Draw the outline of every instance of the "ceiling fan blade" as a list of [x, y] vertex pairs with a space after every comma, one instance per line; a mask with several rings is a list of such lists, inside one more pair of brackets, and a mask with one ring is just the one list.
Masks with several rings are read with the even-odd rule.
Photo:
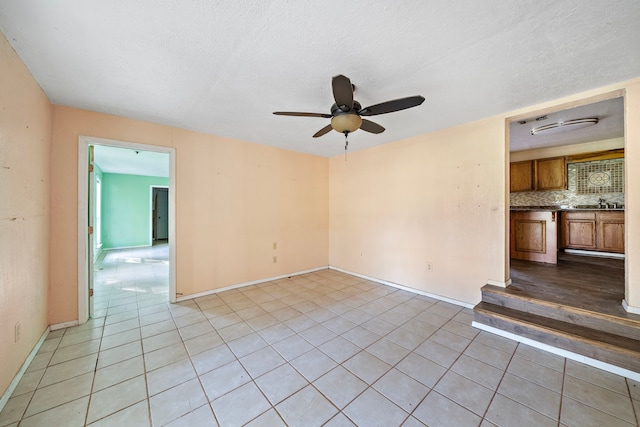
[[325, 135], [333, 129], [331, 125], [332, 124], [329, 124], [321, 129], [312, 136], [315, 138]]
[[363, 130], [370, 133], [377, 134], [381, 133], [385, 131], [384, 127], [378, 124], [368, 120], [364, 119], [362, 119], [362, 123], [360, 127]]
[[362, 116], [370, 116], [389, 113], [417, 106], [423, 103], [425, 99], [423, 96], [413, 96], [389, 101], [378, 104], [363, 108], [358, 114]]
[[343, 75], [338, 75], [333, 77], [332, 82], [333, 95], [337, 105], [341, 110], [345, 112], [350, 111], [353, 107], [353, 87], [351, 83], [350, 79]]
[[293, 116], [308, 117], [309, 117], [332, 118], [331, 114], [319, 113], [297, 112], [275, 112], [272, 114], [277, 115]]

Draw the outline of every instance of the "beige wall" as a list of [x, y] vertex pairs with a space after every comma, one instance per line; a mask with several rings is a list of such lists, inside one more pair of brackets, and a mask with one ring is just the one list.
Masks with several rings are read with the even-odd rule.
[[[480, 301], [480, 288], [490, 280], [504, 283], [506, 248], [505, 214], [507, 201], [505, 167], [506, 163], [505, 120], [501, 117], [487, 119], [352, 153], [345, 162], [343, 155], [332, 158], [330, 164], [330, 261], [332, 266], [471, 304]], [[432, 272], [427, 271], [427, 263], [432, 263]]]
[[[6, 389], [32, 349], [47, 328], [47, 323], [49, 208], [49, 153], [51, 142], [51, 106], [47, 98], [7, 41], [0, 32], [0, 122], [0, 364], [0, 397]], [[20, 338], [18, 342], [13, 342], [16, 322], [20, 322]]]
[[625, 107], [625, 139], [626, 143], [625, 150], [625, 200], [626, 206], [625, 213], [626, 241], [625, 239], [626, 257], [626, 299], [628, 304], [640, 311], [640, 79], [633, 83], [626, 86]]
[[[176, 151], [176, 291], [186, 296], [218, 288], [328, 265], [328, 159], [246, 142], [218, 137], [149, 123], [54, 105], [54, 116], [52, 158], [52, 197], [51, 264], [50, 325], [77, 319], [77, 264], [78, 136], [82, 135], [162, 146], [174, 147]], [[273, 264], [273, 256], [278, 256], [278, 262]]]

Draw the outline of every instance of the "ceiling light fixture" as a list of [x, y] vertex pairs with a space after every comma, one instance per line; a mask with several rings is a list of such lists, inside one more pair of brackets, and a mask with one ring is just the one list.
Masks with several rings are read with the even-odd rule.
[[583, 128], [594, 125], [598, 123], [598, 118], [584, 118], [582, 119], [577, 119], [558, 122], [549, 124], [534, 128], [531, 131], [531, 135], [536, 135], [542, 133], [549, 134], [562, 132], [571, 130], [575, 130]]
[[355, 114], [346, 113], [334, 116], [331, 120], [331, 124], [332, 128], [338, 132], [343, 133], [347, 132], [350, 133], [360, 128], [362, 123], [362, 119], [359, 115]]

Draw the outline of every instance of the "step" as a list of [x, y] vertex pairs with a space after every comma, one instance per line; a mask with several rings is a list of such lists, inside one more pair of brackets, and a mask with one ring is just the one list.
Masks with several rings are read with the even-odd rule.
[[640, 341], [577, 325], [485, 302], [480, 302], [474, 309], [474, 318], [476, 322], [502, 330], [552, 346], [636, 372], [640, 372]]
[[640, 316], [625, 313], [621, 307], [621, 317], [592, 311], [544, 300], [537, 299], [516, 288], [505, 288], [489, 285], [485, 285], [482, 289], [482, 301], [499, 306], [524, 312], [608, 333], [633, 339], [640, 340]]

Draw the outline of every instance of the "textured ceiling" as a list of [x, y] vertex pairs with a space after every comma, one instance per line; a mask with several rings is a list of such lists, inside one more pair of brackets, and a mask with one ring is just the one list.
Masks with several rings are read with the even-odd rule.
[[551, 0], [383, 1], [195, 0], [189, 1], [131, 0], [0, 0], [0, 28], [53, 103], [133, 118], [325, 156], [341, 154], [345, 138], [335, 131], [315, 140], [311, 136], [328, 123], [327, 119], [273, 116], [275, 110], [328, 112], [332, 103], [331, 76], [345, 73], [357, 87], [356, 98], [364, 107], [391, 99], [420, 94], [427, 99], [421, 107], [371, 118], [388, 129], [378, 136], [359, 131], [349, 136], [351, 151], [506, 112], [574, 93], [640, 76], [640, 3], [636, 0]]
[[[510, 123], [510, 151], [518, 151], [536, 148], [542, 148], [575, 144], [624, 137], [624, 98], [619, 97], [582, 106], [550, 113], [543, 116], [538, 115]], [[566, 127], [561, 130], [557, 129], [549, 133], [538, 133], [532, 136], [531, 129], [551, 124], [586, 118], [598, 118], [598, 123], [592, 126], [579, 129], [574, 129], [570, 127]]]
[[141, 175], [161, 177], [169, 177], [169, 155], [165, 153], [154, 152], [124, 148], [101, 145], [94, 145], [94, 163], [98, 165], [103, 172], [111, 173]]

